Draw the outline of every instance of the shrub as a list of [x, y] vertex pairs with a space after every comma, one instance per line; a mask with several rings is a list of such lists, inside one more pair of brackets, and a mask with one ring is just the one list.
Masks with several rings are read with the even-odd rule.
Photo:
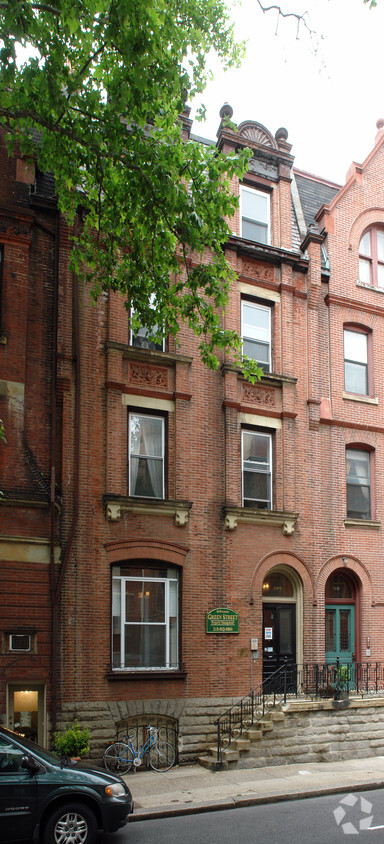
[[71, 757], [82, 756], [89, 752], [90, 748], [90, 730], [87, 728], [82, 728], [76, 719], [71, 726], [67, 723], [64, 731], [58, 731], [53, 734], [53, 745], [56, 752], [62, 757]]

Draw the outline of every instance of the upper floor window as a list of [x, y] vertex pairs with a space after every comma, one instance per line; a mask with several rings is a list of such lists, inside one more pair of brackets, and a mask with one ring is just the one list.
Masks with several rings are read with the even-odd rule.
[[344, 376], [345, 390], [348, 392], [363, 395], [369, 395], [368, 363], [368, 334], [360, 331], [349, 329], [344, 329]]
[[360, 240], [359, 251], [359, 280], [363, 283], [380, 287], [384, 287], [384, 230], [374, 226], [367, 231]]
[[242, 492], [243, 506], [261, 509], [272, 509], [272, 438], [270, 434], [246, 430], [242, 430]]
[[241, 236], [246, 239], [257, 242], [268, 244], [270, 240], [270, 199], [268, 194], [242, 185], [240, 195], [241, 229]]
[[163, 417], [147, 415], [129, 412], [129, 495], [153, 498], [164, 498], [164, 464], [165, 442], [165, 421]]
[[241, 306], [241, 330], [244, 354], [249, 358], [257, 361], [265, 372], [270, 372], [271, 368], [271, 308], [246, 301], [242, 301]]
[[[159, 327], [156, 323], [150, 330], [145, 326], [138, 326], [136, 329], [133, 325], [133, 319], [135, 315], [135, 311], [131, 307], [130, 316], [130, 345], [140, 348], [150, 349], [156, 351], [165, 351], [165, 341], [164, 337], [159, 341], [152, 339], [152, 336], [157, 334], [158, 328]], [[151, 309], [155, 310], [156, 304], [154, 295], [152, 294], [150, 302]]]
[[112, 664], [114, 669], [166, 669], [178, 667], [178, 571], [174, 568], [161, 567], [151, 568], [149, 562], [142, 564], [138, 563], [133, 566], [115, 566], [112, 571]]
[[347, 492], [347, 518], [371, 520], [371, 474], [370, 470], [371, 452], [348, 447], [346, 450], [346, 470]]

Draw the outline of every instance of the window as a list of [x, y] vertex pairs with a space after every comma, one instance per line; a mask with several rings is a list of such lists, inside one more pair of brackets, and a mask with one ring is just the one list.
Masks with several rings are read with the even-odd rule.
[[152, 498], [164, 498], [164, 445], [165, 441], [164, 426], [164, 418], [160, 416], [140, 415], [131, 411], [129, 415], [129, 495]]
[[31, 651], [31, 635], [27, 634], [10, 634], [9, 639], [9, 649], [12, 651]]
[[249, 358], [257, 361], [265, 372], [270, 372], [271, 366], [271, 308], [246, 301], [242, 301], [241, 310], [241, 329], [244, 354]]
[[369, 520], [371, 519], [371, 494], [370, 471], [370, 461], [371, 457], [370, 452], [356, 449], [348, 448], [346, 451], [346, 468], [347, 490], [347, 518]]
[[269, 243], [269, 217], [270, 213], [269, 204], [269, 195], [251, 188], [241, 187], [240, 199], [241, 221], [241, 236], [245, 239], [265, 244]]
[[272, 509], [272, 436], [268, 434], [244, 430], [242, 434], [242, 489], [243, 507], [250, 507], [260, 509]]
[[359, 246], [359, 280], [363, 283], [384, 288], [384, 230], [373, 227], [364, 233]]
[[112, 573], [112, 663], [114, 669], [172, 669], [178, 667], [178, 573], [176, 568], [152, 568], [145, 564], [134, 567], [114, 567]]
[[368, 374], [368, 335], [364, 332], [348, 329], [344, 329], [344, 376], [345, 390], [348, 392], [363, 395], [368, 395], [369, 391]]
[[[132, 321], [135, 315], [134, 309], [132, 307], [130, 314], [130, 321], [131, 325], [130, 334], [130, 345], [140, 348], [148, 349], [156, 351], [164, 351], [165, 347], [164, 337], [159, 341], [152, 339], [152, 335], [156, 335], [160, 327], [156, 323], [150, 330], [144, 326], [140, 326], [134, 329], [132, 325]], [[156, 305], [154, 295], [151, 295], [150, 304], [151, 309], [156, 310]]]

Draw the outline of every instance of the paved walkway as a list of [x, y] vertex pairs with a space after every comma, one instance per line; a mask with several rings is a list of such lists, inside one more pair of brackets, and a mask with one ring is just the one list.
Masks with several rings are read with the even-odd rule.
[[134, 812], [130, 820], [135, 821], [151, 818], [211, 811], [289, 799], [298, 799], [311, 796], [384, 787], [384, 756], [379, 756], [329, 763], [295, 764], [252, 769], [221, 771], [213, 773], [197, 765], [178, 766], [165, 773], [142, 770], [131, 773], [124, 777], [133, 795], [134, 801]]

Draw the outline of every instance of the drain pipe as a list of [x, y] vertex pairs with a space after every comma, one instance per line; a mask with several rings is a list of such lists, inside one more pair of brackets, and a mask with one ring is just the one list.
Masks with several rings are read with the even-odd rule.
[[[75, 385], [74, 466], [73, 499], [73, 512], [72, 519], [64, 554], [57, 581], [54, 572], [54, 541], [51, 535], [51, 557], [53, 576], [51, 582], [53, 591], [52, 596], [52, 719], [52, 734], [55, 730], [57, 723], [57, 710], [58, 706], [57, 697], [58, 679], [59, 675], [58, 664], [60, 656], [59, 639], [59, 628], [60, 624], [59, 613], [61, 601], [62, 587], [72, 549], [73, 541], [78, 520], [79, 498], [79, 473], [80, 451], [80, 340], [79, 317], [79, 286], [77, 273], [72, 272], [73, 327], [74, 352], [75, 368]], [[76, 215], [73, 235], [76, 236], [78, 231], [78, 217]], [[51, 483], [51, 503], [54, 496], [54, 488]], [[57, 279], [58, 277], [58, 259], [57, 261]], [[54, 381], [56, 385], [56, 373]]]
[[52, 626], [51, 633], [51, 732], [56, 731], [57, 713], [57, 658], [58, 624], [57, 607], [55, 598], [56, 586], [55, 555], [55, 517], [56, 513], [55, 500], [56, 476], [56, 459], [57, 431], [56, 427], [57, 383], [57, 353], [58, 331], [58, 302], [59, 268], [60, 230], [60, 213], [57, 208], [54, 241], [54, 283], [53, 306], [52, 355], [51, 384], [51, 462], [50, 485], [50, 578], [51, 600], [51, 622]]

